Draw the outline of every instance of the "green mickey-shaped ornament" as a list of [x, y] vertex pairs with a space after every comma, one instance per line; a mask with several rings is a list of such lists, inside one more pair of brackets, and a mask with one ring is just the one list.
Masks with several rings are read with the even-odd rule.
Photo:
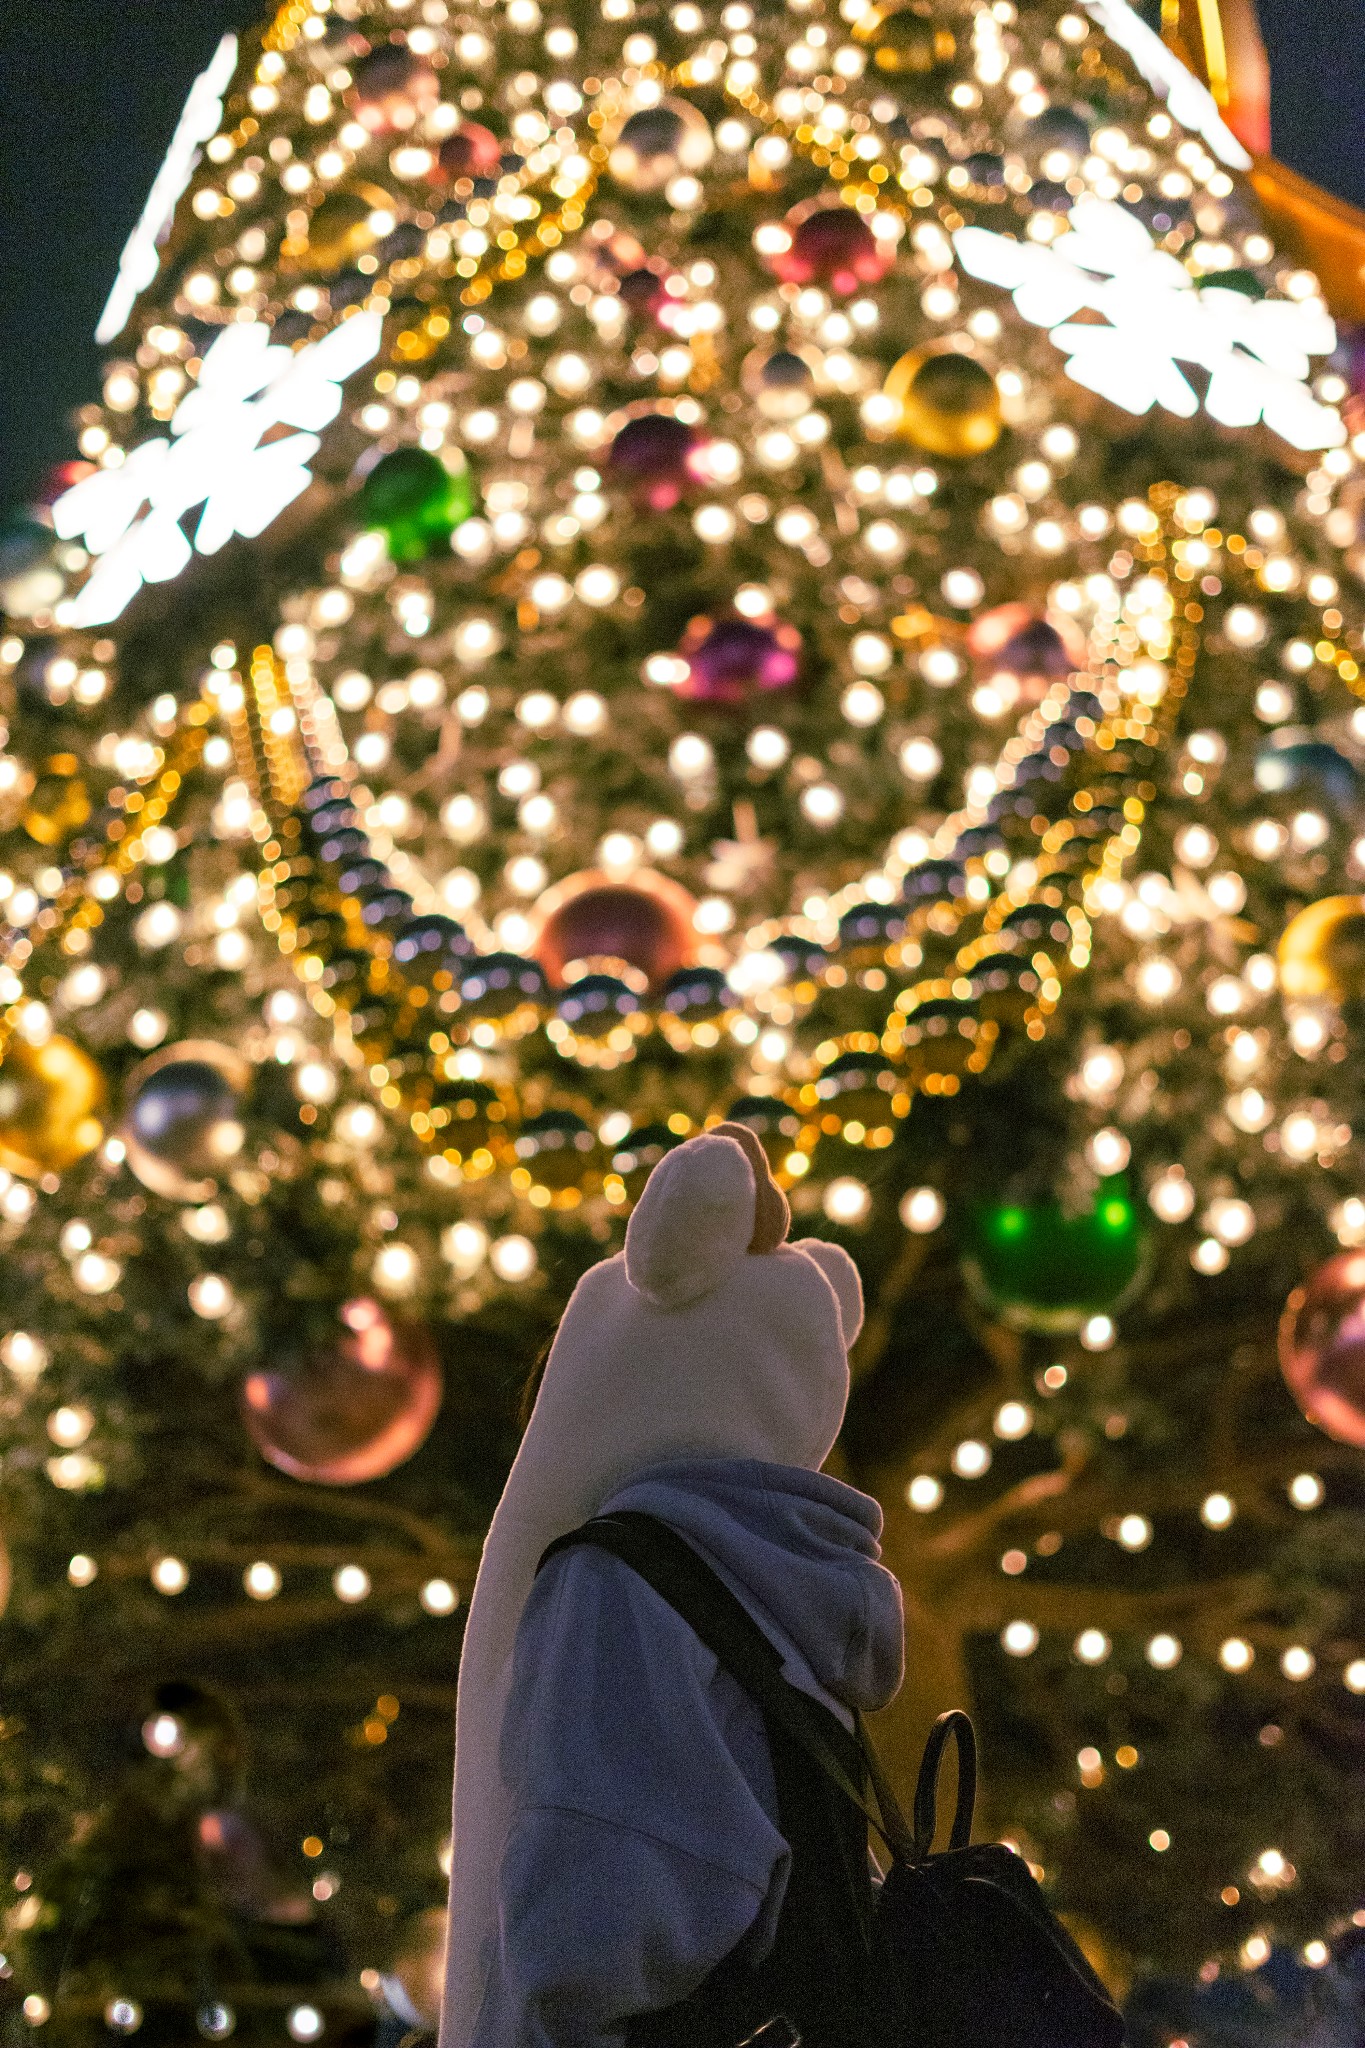
[[977, 1203], [968, 1212], [963, 1226], [963, 1271], [974, 1293], [1005, 1322], [1015, 1328], [1059, 1333], [1079, 1329], [1091, 1316], [1118, 1308], [1140, 1281], [1145, 1265], [1145, 1233], [1125, 1175], [1115, 1175], [1102, 1180], [1090, 1208], [1069, 1213], [1054, 1197], [1032, 1203], [1004, 1198]]
[[383, 533], [391, 560], [402, 565], [417, 562], [448, 545], [452, 534], [471, 514], [474, 501], [473, 478], [459, 455], [442, 458], [425, 449], [408, 446], [384, 455], [366, 477], [359, 492], [359, 511], [365, 526]]

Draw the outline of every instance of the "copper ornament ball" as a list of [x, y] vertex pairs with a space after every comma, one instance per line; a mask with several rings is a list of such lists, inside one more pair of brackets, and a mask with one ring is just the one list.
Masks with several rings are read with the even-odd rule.
[[681, 884], [652, 870], [642, 869], [622, 878], [597, 870], [581, 871], [552, 886], [539, 898], [533, 913], [535, 932], [530, 951], [554, 986], [563, 988], [575, 969], [623, 967], [655, 989], [696, 958], [695, 900]]
[[414, 1454], [427, 1438], [442, 1402], [442, 1377], [432, 1336], [419, 1324], [396, 1321], [377, 1301], [364, 1297], [343, 1304], [336, 1333], [331, 1343], [306, 1345], [248, 1374], [241, 1391], [241, 1412], [248, 1432], [264, 1459], [293, 1478], [324, 1485], [352, 1485], [385, 1477]]
[[1278, 1332], [1279, 1359], [1286, 1383], [1306, 1418], [1333, 1440], [1365, 1450], [1365, 1251], [1345, 1251], [1330, 1258], [1289, 1296]]

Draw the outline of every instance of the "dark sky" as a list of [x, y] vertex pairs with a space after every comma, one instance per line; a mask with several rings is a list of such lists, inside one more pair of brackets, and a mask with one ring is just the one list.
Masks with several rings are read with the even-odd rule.
[[[225, 29], [246, 27], [259, 16], [264, 0], [17, 0], [5, 13], [3, 72], [6, 104], [0, 108], [0, 509], [20, 504], [50, 463], [73, 453], [69, 412], [97, 391], [97, 360], [91, 333], [115, 272], [119, 250], [140, 209], [191, 83]], [[1365, 0], [1259, 0], [1275, 78], [1275, 146], [1282, 158], [1346, 198], [1365, 204]]]

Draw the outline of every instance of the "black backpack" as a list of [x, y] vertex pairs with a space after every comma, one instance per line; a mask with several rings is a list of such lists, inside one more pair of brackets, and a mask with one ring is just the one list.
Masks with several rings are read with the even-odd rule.
[[[924, 1752], [910, 1825], [906, 1822], [864, 1729], [858, 1723], [853, 1742], [833, 1715], [782, 1677], [780, 1656], [742, 1604], [683, 1537], [653, 1516], [625, 1511], [597, 1517], [550, 1545], [540, 1563], [571, 1545], [592, 1544], [628, 1563], [686, 1622], [763, 1714], [782, 1798], [781, 1758], [799, 1755], [819, 1790], [837, 1793], [843, 1819], [870, 1823], [890, 1851], [891, 1869], [868, 1915], [859, 1872], [850, 1868], [845, 1830], [825, 1830], [831, 1868], [820, 1874], [841, 1950], [837, 1970], [819, 1973], [844, 1985], [839, 2016], [819, 2011], [806, 2034], [806, 2048], [853, 2041], [866, 2048], [1123, 2048], [1123, 2018], [1074, 1941], [1054, 1917], [1023, 1859], [1000, 1844], [970, 1844], [976, 1782], [976, 1741], [969, 1716], [959, 1710], [940, 1715]], [[800, 1963], [804, 1943], [782, 1942], [785, 1903], [773, 1956], [751, 1983], [767, 2007], [741, 2029], [787, 2016], [797, 2034], [813, 2000]], [[957, 1805], [947, 1850], [935, 1853], [937, 1780], [945, 1747], [952, 1738], [959, 1752]], [[734, 1996], [746, 1973], [741, 1955], [714, 1973], [726, 2012], [754, 2014], [753, 2003]], [[677, 2038], [712, 2039], [700, 1999]], [[629, 2041], [672, 2038], [645, 2022]], [[792, 1891], [797, 1891], [803, 1845], [795, 1840]], [[790, 1815], [782, 1811], [782, 1826], [791, 1841]]]

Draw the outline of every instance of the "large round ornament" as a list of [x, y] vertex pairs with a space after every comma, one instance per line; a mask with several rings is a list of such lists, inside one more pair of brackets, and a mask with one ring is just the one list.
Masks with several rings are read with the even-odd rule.
[[1063, 679], [1085, 664], [1084, 640], [1072, 622], [1063, 617], [1046, 616], [1015, 600], [995, 607], [978, 616], [968, 628], [965, 643], [986, 676], [1011, 678], [1028, 701], [1038, 701], [1051, 683]]
[[999, 438], [1003, 424], [1000, 396], [992, 375], [975, 359], [950, 350], [914, 350], [901, 357], [887, 376], [885, 394], [899, 402], [901, 409], [896, 431], [927, 452], [951, 459], [966, 459], [991, 449]]
[[714, 150], [710, 126], [697, 108], [684, 100], [667, 96], [652, 107], [637, 110], [624, 121], [609, 151], [608, 166], [613, 177], [628, 189], [642, 192], [658, 190], [680, 173], [695, 173], [706, 166]]
[[1290, 1001], [1328, 1000], [1335, 1002], [1358, 1000], [1365, 994], [1365, 897], [1342, 895], [1322, 899], [1299, 912], [1283, 930], [1277, 949], [1281, 993]]
[[628, 983], [658, 988], [695, 959], [697, 941], [693, 925], [696, 901], [680, 883], [644, 868], [621, 880], [592, 869], [566, 878], [542, 894], [534, 909], [535, 936], [530, 951], [555, 987], [565, 987], [574, 969], [619, 972]]
[[161, 1049], [136, 1068], [128, 1080], [120, 1132], [130, 1170], [149, 1190], [177, 1202], [203, 1202], [213, 1194], [218, 1176], [232, 1166], [245, 1140], [240, 1111], [252, 1074], [248, 1063], [237, 1051], [212, 1041], [184, 1041]]
[[787, 247], [765, 258], [769, 267], [783, 282], [824, 287], [843, 298], [879, 281], [891, 267], [895, 255], [889, 243], [881, 243], [861, 215], [842, 205], [804, 202], [789, 214], [786, 223], [790, 238]]
[[329, 274], [355, 262], [358, 257], [371, 251], [395, 225], [395, 209], [388, 193], [374, 184], [358, 183], [326, 194], [311, 216], [301, 248], [285, 251], [282, 268]]
[[1279, 1328], [1279, 1357], [1285, 1380], [1306, 1418], [1334, 1440], [1365, 1449], [1365, 1252], [1347, 1251], [1332, 1257], [1290, 1295]]
[[1141, 1219], [1125, 1177], [1118, 1175], [1103, 1181], [1091, 1209], [1069, 1214], [1053, 1199], [1031, 1204], [1013, 1200], [983, 1202], [969, 1210], [965, 1219], [963, 1269], [971, 1287], [1009, 1326], [1059, 1332], [1078, 1329], [1092, 1315], [1117, 1309], [1140, 1280], [1145, 1263], [1145, 1239]]
[[770, 619], [701, 616], [692, 620], [677, 651], [689, 666], [686, 678], [677, 686], [679, 695], [690, 701], [720, 706], [741, 706], [754, 695], [790, 689], [798, 677], [801, 637], [793, 626]]
[[609, 481], [623, 487], [637, 504], [654, 511], [665, 511], [675, 506], [686, 491], [704, 481], [703, 452], [706, 441], [696, 428], [668, 413], [653, 412], [627, 420], [614, 437], [606, 462]]
[[98, 1146], [104, 1134], [100, 1117], [107, 1095], [102, 1071], [77, 1044], [56, 1034], [37, 1047], [18, 1037], [12, 1038], [0, 1062], [0, 1167], [31, 1180], [67, 1169]]
[[899, 5], [874, 5], [860, 16], [853, 30], [855, 41], [872, 46], [874, 67], [884, 72], [925, 79], [949, 66], [956, 55], [956, 40], [952, 30], [924, 18], [909, 1]]
[[439, 83], [434, 69], [422, 58], [400, 44], [390, 43], [378, 47], [354, 64], [350, 100], [358, 120], [373, 136], [407, 131], [433, 110], [439, 100]]
[[469, 471], [461, 464], [455, 468], [428, 450], [405, 446], [383, 457], [366, 476], [359, 493], [359, 513], [365, 524], [383, 532], [391, 559], [400, 563], [417, 562], [448, 546], [453, 531], [469, 517], [473, 507], [473, 484]]
[[241, 1410], [248, 1433], [266, 1461], [293, 1477], [318, 1484], [351, 1485], [385, 1477], [414, 1454], [428, 1436], [442, 1401], [440, 1364], [430, 1334], [420, 1325], [397, 1323], [377, 1301], [362, 1297], [343, 1304], [336, 1334], [328, 1343], [292, 1347], [282, 1343], [273, 1362], [249, 1373], [242, 1387]]

